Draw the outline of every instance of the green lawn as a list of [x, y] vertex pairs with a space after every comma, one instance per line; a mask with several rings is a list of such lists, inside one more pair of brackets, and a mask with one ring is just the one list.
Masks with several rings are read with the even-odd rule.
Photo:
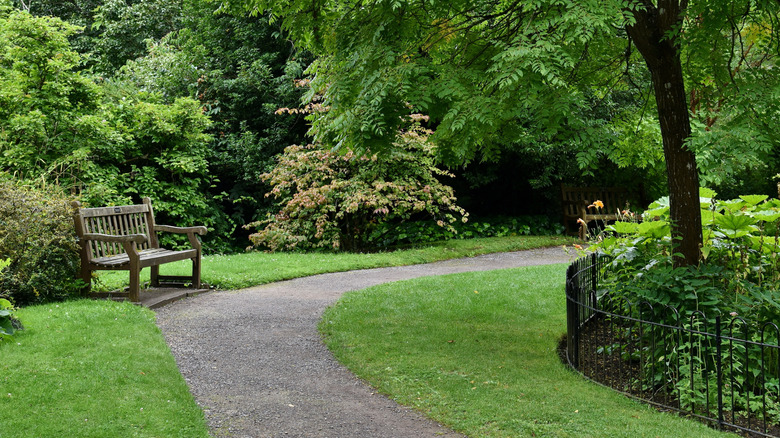
[[26, 330], [17, 333], [12, 340], [0, 342], [0, 437], [209, 437], [203, 413], [192, 397], [158, 328], [152, 311], [133, 304], [104, 301], [80, 300], [63, 303], [29, 307], [18, 311]]
[[[208, 433], [203, 413], [194, 401], [154, 320], [153, 312], [132, 304], [85, 300], [23, 308], [17, 314], [26, 327], [11, 339], [0, 341], [0, 438], [28, 437], [207, 437]], [[568, 243], [569, 239], [558, 237], [523, 237], [519, 238], [482, 239], [447, 242], [422, 248], [373, 254], [276, 254], [254, 253], [204, 258], [204, 279], [223, 288], [236, 288], [317, 273], [425, 262], [499, 251], [517, 250]], [[105, 277], [117, 287], [126, 282], [127, 272], [119, 272]], [[183, 263], [170, 270], [185, 273], [189, 266]]]
[[403, 404], [415, 407], [440, 422], [473, 437], [522, 437], [541, 436], [564, 437], [648, 437], [665, 436], [704, 437], [725, 435], [697, 422], [662, 413], [583, 379], [560, 362], [556, 350], [557, 342], [565, 332], [564, 264], [480, 273], [459, 274], [393, 283], [347, 294], [327, 311], [320, 325], [327, 344], [341, 362], [380, 391]]
[[[553, 347], [564, 330], [563, 265], [519, 270], [432, 278], [390, 285], [348, 295], [328, 312], [321, 326], [332, 349], [350, 368], [401, 402], [415, 407], [453, 427], [476, 436], [668, 436], [670, 431], [688, 436], [716, 435], [699, 424], [656, 412], [581, 379], [558, 362]], [[153, 312], [132, 304], [83, 300], [23, 308], [17, 314], [27, 328], [0, 345], [0, 437], [208, 437], [203, 411], [196, 405], [154, 320]], [[212, 284], [234, 288], [316, 273], [427, 262], [449, 258], [562, 244], [565, 239], [524, 237], [450, 242], [425, 248], [374, 254], [245, 254], [204, 258], [204, 278]], [[120, 287], [126, 272], [113, 280]], [[186, 271], [186, 264], [173, 269]]]

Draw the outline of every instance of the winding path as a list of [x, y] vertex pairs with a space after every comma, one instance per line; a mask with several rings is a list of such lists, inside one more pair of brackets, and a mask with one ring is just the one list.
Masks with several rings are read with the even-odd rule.
[[215, 292], [179, 301], [157, 310], [157, 321], [196, 400], [204, 410], [212, 434], [217, 437], [440, 437], [461, 436], [372, 390], [336, 361], [321, 341], [317, 325], [325, 308], [346, 292], [393, 281], [444, 274], [568, 262], [572, 257], [558, 247], [552, 248], [497, 254], [412, 266], [373, 269], [320, 275], [234, 291]]

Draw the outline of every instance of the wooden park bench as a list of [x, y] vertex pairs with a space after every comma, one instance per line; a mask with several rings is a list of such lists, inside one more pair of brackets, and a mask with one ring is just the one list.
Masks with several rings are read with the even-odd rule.
[[[201, 243], [196, 235], [205, 235], [207, 231], [205, 226], [185, 227], [178, 227], [156, 224], [150, 198], [145, 197], [142, 204], [125, 206], [90, 208], [82, 208], [78, 201], [73, 201], [75, 228], [81, 250], [81, 279], [90, 287], [93, 270], [128, 270], [130, 284], [128, 296], [131, 301], [138, 302], [140, 290], [140, 271], [147, 266], [151, 268], [151, 287], [158, 287], [161, 283], [182, 285], [189, 284], [198, 290], [201, 286]], [[183, 250], [160, 249], [157, 232], [186, 233], [192, 248]], [[192, 259], [192, 275], [188, 277], [159, 275], [159, 264]]]
[[[627, 192], [624, 188], [614, 187], [573, 187], [562, 184], [562, 201], [564, 224], [567, 234], [578, 235], [581, 239], [586, 240], [588, 235], [588, 223], [595, 221], [616, 221], [619, 217], [619, 213], [627, 208]], [[604, 204], [604, 208], [589, 207], [599, 200]], [[576, 234], [572, 229], [576, 223]]]

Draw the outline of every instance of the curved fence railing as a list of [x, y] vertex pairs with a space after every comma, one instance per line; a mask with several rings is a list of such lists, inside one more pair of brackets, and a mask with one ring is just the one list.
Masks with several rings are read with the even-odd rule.
[[683, 313], [672, 307], [644, 302], [634, 304], [599, 287], [609, 266], [607, 257], [592, 254], [572, 262], [567, 271], [566, 293], [567, 299], [567, 343], [566, 358], [571, 366], [589, 379], [651, 404], [697, 417], [720, 427], [760, 436], [780, 436], [780, 328], [774, 323], [754, 324], [738, 316], [725, 317], [706, 315], [698, 311]]

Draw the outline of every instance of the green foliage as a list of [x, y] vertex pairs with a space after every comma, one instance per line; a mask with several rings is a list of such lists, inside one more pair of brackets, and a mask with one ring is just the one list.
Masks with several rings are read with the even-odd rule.
[[[15, 309], [11, 302], [6, 299], [0, 298], [0, 342], [7, 337], [11, 336], [18, 330], [22, 328], [21, 324], [13, 313]], [[0, 259], [0, 274], [7, 267], [9, 266], [11, 262], [10, 258], [6, 259]]]
[[777, 41], [773, 36], [780, 8], [775, 3], [738, 0], [727, 2], [705, 1], [691, 2], [691, 14], [708, 25], [702, 27], [691, 20], [685, 32], [686, 52], [682, 55], [691, 59], [687, 66], [689, 96], [692, 119], [693, 137], [688, 145], [696, 152], [702, 184], [716, 189], [726, 197], [735, 197], [741, 193], [775, 193], [770, 180], [777, 166], [779, 139], [775, 125], [779, 114], [780, 80], [774, 70], [777, 60]]
[[[196, 100], [183, 97], [166, 102], [160, 94], [141, 91], [128, 81], [92, 78], [78, 69], [83, 58], [70, 48], [67, 37], [77, 30], [56, 18], [35, 17], [25, 12], [13, 11], [0, 18], [0, 96], [0, 169], [24, 180], [44, 180], [81, 195], [86, 204], [93, 206], [138, 203], [143, 196], [152, 196], [160, 222], [175, 225], [203, 224], [216, 231], [217, 238], [230, 232], [233, 223], [215, 206], [220, 198], [207, 192], [213, 181], [209, 174], [207, 158], [211, 136], [206, 133], [211, 124]], [[224, 247], [212, 237], [204, 243], [212, 249]], [[177, 245], [171, 239], [162, 244]]]
[[0, 342], [1, 342], [11, 336], [17, 331], [23, 329], [22, 323], [14, 316], [15, 307], [8, 300], [0, 298]]
[[452, 189], [436, 180], [436, 175], [448, 175], [433, 165], [433, 152], [423, 131], [412, 131], [407, 133], [397, 151], [386, 156], [356, 156], [351, 153], [341, 155], [312, 146], [292, 146], [286, 149], [277, 166], [269, 173], [263, 176], [274, 187], [269, 195], [279, 199], [280, 211], [265, 221], [250, 225], [264, 228], [250, 237], [256, 246], [263, 246], [273, 250], [315, 248], [330, 248], [351, 251], [362, 251], [368, 249], [369, 237], [378, 225], [387, 222], [401, 222], [421, 216], [430, 216], [440, 227], [449, 228], [459, 215], [464, 222], [468, 219], [465, 211], [456, 205]]
[[302, 144], [307, 127], [303, 115], [296, 113], [276, 113], [277, 108], [298, 107], [303, 90], [295, 85], [294, 79], [300, 78], [308, 58], [278, 34], [278, 29], [263, 19], [244, 18], [215, 13], [217, 6], [211, 2], [200, 0], [185, 3], [182, 10], [181, 29], [149, 44], [146, 56], [128, 62], [119, 73], [122, 81], [132, 82], [138, 89], [162, 94], [165, 102], [171, 103], [178, 95], [197, 99], [212, 122], [208, 131], [213, 135], [208, 147], [209, 172], [214, 180], [208, 190], [218, 201], [217, 208], [238, 226], [230, 239], [230, 244], [242, 248], [246, 245], [247, 234], [239, 227], [264, 217], [273, 204], [259, 195], [271, 189], [258, 176], [275, 166], [275, 156], [292, 144]]
[[[669, 199], [660, 199], [649, 206], [642, 223], [619, 222], [608, 228], [594, 248], [611, 256], [612, 260], [606, 269], [606, 281], [599, 286], [618, 301], [633, 304], [625, 311], [642, 311], [642, 318], [656, 322], [701, 331], [713, 331], [717, 316], [732, 317], [728, 336], [776, 345], [778, 333], [762, 323], [780, 320], [780, 264], [778, 258], [780, 247], [780, 201], [761, 195], [742, 196], [732, 200], [716, 200], [714, 191], [701, 189], [700, 205], [702, 209], [704, 242], [699, 266], [674, 267], [671, 261], [675, 246], [669, 235]], [[691, 387], [692, 379], [701, 379], [714, 369], [713, 358], [701, 354], [705, 347], [715, 349], [711, 339], [697, 336], [686, 337], [677, 349], [679, 334], [670, 331], [653, 335], [666, 340], [653, 342], [657, 351], [645, 351], [643, 364], [652, 378], [650, 387], [661, 388], [672, 382], [672, 389], [679, 392], [684, 407], [699, 410], [714, 406], [704, 396], [704, 392]], [[777, 366], [776, 353], [752, 344], [732, 350], [729, 343], [722, 351], [731, 353], [722, 381], [734, 382], [736, 395], [728, 400], [728, 408], [754, 412], [761, 409], [747, 402], [764, 396], [776, 401], [778, 392], [776, 384], [768, 380], [767, 370]], [[680, 361], [679, 376], [652, 370], [670, 370], [659, 361]], [[769, 405], [770, 414], [777, 415], [777, 406]], [[679, 313], [670, 311], [669, 307], [675, 308]], [[647, 361], [654, 357], [660, 362]]]
[[93, 50], [97, 62], [95, 67], [105, 74], [113, 73], [128, 61], [143, 56], [146, 52], [146, 39], [157, 40], [180, 27], [182, 3], [180, 0], [146, 0], [129, 2], [125, 0], [105, 0], [95, 9], [91, 28], [100, 32], [99, 36], [93, 40]]
[[[270, 13], [295, 40], [319, 57], [309, 70], [313, 77], [311, 98], [320, 95], [330, 111], [312, 115], [313, 131], [322, 143], [361, 151], [391, 146], [407, 115], [420, 112], [429, 116], [440, 158], [449, 164], [499, 160], [509, 151], [532, 160], [539, 156], [540, 176], [534, 176], [533, 187], [547, 187], [573, 172], [565, 172], [578, 163], [593, 172], [607, 152], [606, 157], [623, 167], [657, 167], [660, 159], [658, 128], [653, 126], [654, 116], [646, 117], [648, 75], [636, 74], [639, 58], [631, 55], [633, 76], [625, 80], [612, 70], [600, 68], [625, 57], [624, 35], [614, 29], [625, 22], [619, 2], [542, 2], [524, 3], [406, 0], [395, 2], [369, 2], [358, 8], [339, 0], [326, 1], [312, 16], [304, 2], [279, 3], [257, 0], [249, 2], [226, 1], [222, 8], [238, 13]], [[643, 161], [629, 163], [638, 156]]]
[[34, 178], [45, 173], [56, 179], [65, 164], [56, 160], [101, 138], [101, 124], [92, 114], [99, 109], [99, 89], [90, 79], [74, 71], [80, 60], [79, 55], [71, 49], [67, 38], [78, 30], [74, 27], [52, 17], [36, 18], [25, 12], [12, 11], [0, 17], [0, 98], [0, 167], [24, 177]]
[[761, 290], [780, 290], [780, 262], [777, 255], [780, 244], [779, 236], [780, 202], [765, 195], [752, 195], [730, 200], [716, 200], [714, 191], [702, 189], [700, 200], [702, 210], [704, 243], [701, 249], [701, 265], [685, 272], [675, 270], [669, 265], [674, 246], [669, 234], [669, 198], [662, 198], [649, 206], [641, 223], [619, 222], [607, 227], [602, 240], [593, 247], [613, 257], [612, 268], [617, 284], [631, 283], [632, 294], [644, 289], [653, 290], [669, 289], [671, 296], [681, 301], [671, 301], [671, 297], [655, 300], [650, 297], [641, 297], [652, 302], [677, 305], [684, 311], [701, 309], [696, 305], [685, 304], [681, 287], [668, 287], [667, 279], [705, 278], [720, 290], [720, 297], [712, 309], [722, 313], [737, 311], [741, 314], [762, 319], [774, 319], [780, 317], [780, 309], [765, 305]]
[[557, 235], [562, 234], [563, 230], [557, 218], [553, 219], [546, 216], [524, 216], [509, 218], [493, 218], [483, 221], [453, 222], [451, 228], [444, 228], [431, 221], [418, 221], [397, 223], [387, 222], [380, 224], [374, 229], [369, 237], [369, 242], [372, 247], [383, 248], [401, 245], [410, 245], [458, 239], [534, 235]]
[[84, 283], [76, 279], [79, 268], [79, 256], [68, 197], [63, 195], [60, 188], [55, 186], [29, 187], [19, 185], [4, 178], [0, 183], [0, 258], [10, 258], [10, 264], [0, 272], [0, 294], [18, 305], [23, 305], [64, 299], [80, 295]]

